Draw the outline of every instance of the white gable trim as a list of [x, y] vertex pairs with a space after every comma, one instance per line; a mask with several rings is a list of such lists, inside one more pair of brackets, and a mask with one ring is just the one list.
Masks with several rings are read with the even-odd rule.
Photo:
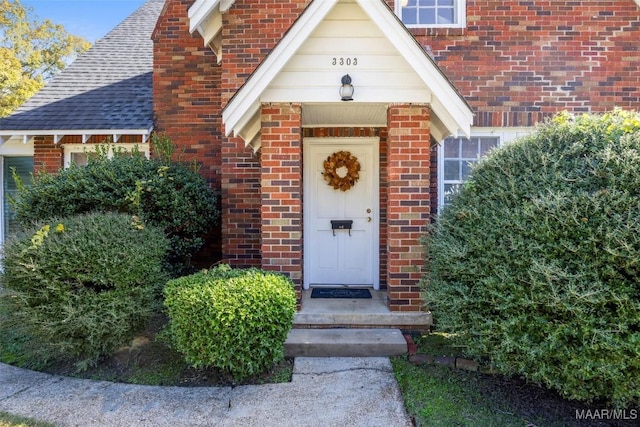
[[[363, 10], [413, 68], [433, 94], [431, 105], [432, 110], [437, 119], [433, 121], [434, 129], [432, 133], [440, 139], [448, 135], [462, 135], [469, 136], [474, 115], [468, 105], [433, 61], [408, 32], [389, 7], [382, 0], [355, 0]], [[244, 126], [253, 121], [256, 113], [260, 108], [260, 99], [264, 91], [296, 52], [340, 0], [312, 1], [287, 33], [239, 90], [224, 109], [222, 115], [226, 135], [257, 137], [250, 131], [248, 136]]]
[[222, 117], [227, 137], [233, 132], [236, 137], [243, 130], [236, 125], [243, 122], [247, 123], [260, 107], [260, 96], [272, 80], [276, 77], [292, 56], [307, 39], [317, 26], [331, 10], [338, 0], [328, 0], [324, 1], [313, 1], [293, 25], [285, 36], [262, 62], [240, 90], [235, 95], [223, 111]]
[[439, 68], [416, 41], [387, 5], [383, 1], [356, 0], [372, 20], [397, 48], [399, 52], [415, 70], [432, 92], [431, 108], [445, 127], [441, 132], [456, 135], [461, 134], [465, 136], [470, 136], [470, 131], [473, 120], [473, 114], [468, 105]]
[[231, 6], [235, 3], [235, 0], [198, 0], [188, 9], [188, 15], [190, 22], [190, 33], [193, 34], [196, 30], [201, 35], [204, 41], [204, 46], [208, 46], [215, 54], [219, 65], [222, 60], [222, 18], [222, 14], [228, 11]]

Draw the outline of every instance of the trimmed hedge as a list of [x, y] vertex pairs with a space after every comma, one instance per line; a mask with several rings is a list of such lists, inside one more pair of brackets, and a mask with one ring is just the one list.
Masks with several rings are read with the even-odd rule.
[[[24, 226], [30, 226], [33, 222], [46, 220], [50, 218], [90, 212], [124, 212], [138, 215], [143, 221], [161, 227], [171, 242], [168, 260], [175, 274], [189, 271], [191, 256], [201, 248], [206, 234], [212, 230], [217, 223], [218, 214], [215, 195], [202, 176], [190, 165], [170, 161], [167, 155], [148, 160], [140, 152], [124, 153], [116, 151], [112, 159], [108, 157], [109, 145], [98, 146], [95, 157], [90, 157], [87, 166], [72, 165], [56, 174], [39, 174], [31, 186], [21, 187], [14, 204], [17, 220]], [[166, 150], [171, 143], [166, 138], [154, 136], [154, 145]]]
[[220, 265], [212, 269], [169, 281], [165, 289], [165, 304], [170, 319], [168, 331], [175, 348], [184, 355], [186, 362], [197, 368], [214, 367], [230, 373], [238, 380], [261, 373], [284, 358], [283, 345], [292, 326], [296, 303], [296, 297], [292, 282], [282, 275], [257, 269], [232, 269], [227, 265]]
[[14, 292], [14, 296], [6, 300], [13, 306], [9, 313], [44, 345], [51, 346], [57, 353], [76, 359], [78, 368], [82, 369], [129, 342], [133, 335], [161, 306], [161, 291], [168, 278], [163, 269], [163, 259], [168, 247], [168, 241], [161, 230], [132, 219], [131, 215], [112, 213], [92, 213], [83, 215], [51, 220], [8, 242], [4, 249], [3, 287]]
[[605, 399], [620, 407], [640, 402], [640, 168], [640, 114], [616, 110], [605, 114], [574, 117], [565, 113], [540, 126], [535, 134], [496, 150], [479, 163], [451, 205], [444, 209], [430, 235], [425, 238], [429, 275], [423, 279], [426, 302], [441, 330], [456, 333], [470, 356], [489, 359], [502, 373], [523, 375], [530, 380], [557, 389], [568, 398], [584, 400]]

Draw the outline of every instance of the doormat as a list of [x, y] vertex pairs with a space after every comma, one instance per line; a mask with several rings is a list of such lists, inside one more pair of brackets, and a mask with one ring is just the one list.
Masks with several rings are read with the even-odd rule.
[[369, 289], [338, 288], [337, 288], [314, 288], [311, 294], [311, 298], [342, 298], [346, 299], [365, 298], [372, 298], [371, 294]]

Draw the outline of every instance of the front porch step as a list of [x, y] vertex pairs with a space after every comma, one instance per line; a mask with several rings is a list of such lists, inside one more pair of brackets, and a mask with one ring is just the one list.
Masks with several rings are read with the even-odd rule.
[[404, 313], [391, 312], [377, 313], [339, 312], [327, 313], [311, 313], [302, 311], [294, 314], [294, 323], [293, 327], [298, 329], [311, 328], [380, 328], [384, 329], [395, 328], [401, 329], [407, 331], [419, 331], [428, 330], [433, 325], [431, 314], [422, 312]]
[[285, 357], [382, 357], [400, 355], [407, 353], [407, 342], [399, 329], [292, 329], [284, 343]]
[[432, 323], [431, 313], [423, 312], [391, 312], [387, 306], [386, 297], [386, 292], [372, 290], [372, 299], [315, 299], [310, 297], [311, 292], [306, 290], [302, 292], [301, 310], [294, 315], [294, 328], [363, 328], [400, 329], [404, 331], [419, 331], [428, 330]]

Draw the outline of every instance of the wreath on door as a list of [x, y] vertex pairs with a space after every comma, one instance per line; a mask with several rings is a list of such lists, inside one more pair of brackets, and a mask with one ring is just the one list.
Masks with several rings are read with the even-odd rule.
[[347, 151], [341, 151], [331, 154], [324, 162], [324, 170], [323, 175], [326, 182], [336, 190], [347, 191], [352, 188], [355, 183], [359, 180], [359, 174], [361, 166], [357, 158]]

